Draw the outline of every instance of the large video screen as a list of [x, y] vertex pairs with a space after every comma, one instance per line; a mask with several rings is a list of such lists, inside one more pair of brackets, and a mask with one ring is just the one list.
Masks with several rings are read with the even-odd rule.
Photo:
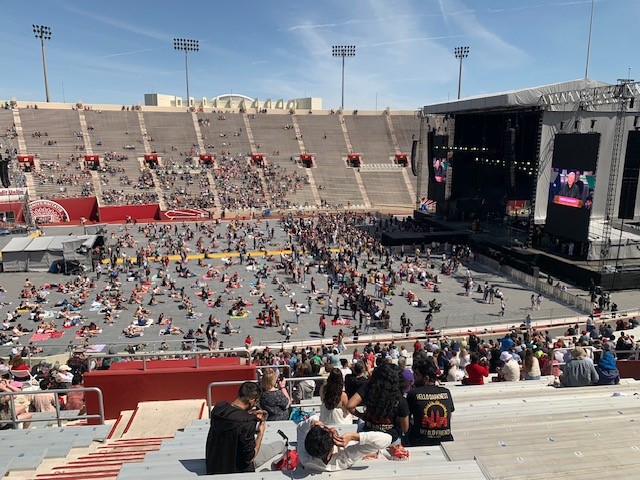
[[590, 215], [593, 202], [596, 179], [596, 169], [600, 139], [600, 133], [573, 133], [571, 134], [557, 134], [555, 138], [552, 165], [550, 176], [549, 199], [547, 212], [546, 227], [547, 232], [556, 235], [569, 239], [581, 242], [587, 242]]
[[448, 163], [448, 157], [437, 157], [433, 159], [433, 171], [434, 179], [436, 183], [441, 183], [446, 182], [446, 178]]
[[429, 137], [429, 192], [429, 199], [439, 202], [444, 202], [445, 198], [445, 187], [447, 180], [447, 172], [450, 164], [451, 156], [448, 145], [448, 135], [437, 135], [433, 132], [429, 132]]
[[581, 171], [572, 169], [552, 168], [549, 195], [549, 201], [555, 204], [575, 208], [581, 208], [590, 209], [593, 202], [593, 194], [595, 186], [595, 172], [591, 171]]

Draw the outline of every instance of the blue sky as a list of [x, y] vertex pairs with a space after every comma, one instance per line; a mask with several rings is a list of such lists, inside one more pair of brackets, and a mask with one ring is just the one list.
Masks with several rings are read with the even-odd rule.
[[[341, 59], [331, 57], [331, 45], [357, 45], [356, 57], [346, 59], [345, 108], [410, 109], [457, 96], [458, 64], [452, 48], [465, 45], [472, 49], [464, 64], [462, 95], [467, 96], [557, 82], [584, 77], [590, 0], [261, 0], [160, 2], [145, 0], [72, 1], [68, 0], [0, 1], [3, 22], [0, 30], [3, 64], [0, 99], [45, 100], [39, 41], [33, 37], [32, 23], [51, 26], [53, 39], [45, 44], [51, 100], [73, 102], [129, 104], [142, 103], [144, 93], [155, 92], [186, 96], [184, 54], [173, 50], [173, 37], [199, 39], [200, 51], [189, 56], [190, 94], [197, 98], [232, 92], [260, 98], [287, 99], [310, 96], [323, 98], [325, 108], [340, 107]], [[640, 61], [635, 49], [640, 0], [596, 0], [589, 77], [610, 82], [626, 76], [630, 65], [632, 77], [640, 78]]]

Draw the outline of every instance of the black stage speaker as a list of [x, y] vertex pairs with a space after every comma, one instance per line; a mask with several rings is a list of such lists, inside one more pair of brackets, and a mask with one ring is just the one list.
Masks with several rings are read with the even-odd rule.
[[505, 173], [507, 178], [508, 191], [511, 193], [515, 191], [516, 184], [515, 171], [516, 168], [515, 163], [515, 151], [516, 129], [511, 127], [509, 122], [504, 134], [503, 149], [503, 159], [505, 163], [506, 169]]
[[419, 140], [413, 140], [411, 154], [411, 167], [413, 175], [416, 176], [418, 175], [417, 167], [417, 163], [418, 159], [416, 158], [417, 156], [417, 152]]
[[11, 184], [9, 177], [9, 174], [8, 169], [9, 159], [3, 159], [1, 153], [0, 156], [0, 180], [4, 188], [8, 188]]

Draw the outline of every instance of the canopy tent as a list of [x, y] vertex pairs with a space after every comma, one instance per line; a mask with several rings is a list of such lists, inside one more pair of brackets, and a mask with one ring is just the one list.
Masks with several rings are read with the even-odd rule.
[[95, 246], [100, 246], [104, 244], [103, 237], [96, 235], [81, 235], [74, 239], [63, 241], [62, 245], [64, 260], [68, 262], [72, 261], [91, 264], [91, 259], [92, 251]]
[[19, 237], [17, 238], [13, 238], [2, 250], [3, 272], [22, 272], [27, 271], [29, 253], [24, 251], [27, 246], [31, 243], [32, 239], [28, 237]]
[[52, 248], [51, 245], [54, 241], [55, 237], [50, 237], [45, 236], [32, 239], [28, 246], [25, 247], [24, 251], [28, 253], [28, 271], [35, 272], [48, 272], [52, 263], [62, 258], [62, 252], [55, 249], [55, 247]]
[[87, 235], [97, 235], [103, 233], [107, 232], [106, 231], [107, 223], [103, 224], [88, 225], [84, 227], [84, 234]]
[[82, 235], [80, 236], [56, 236], [50, 237], [44, 236], [35, 238], [23, 237], [12, 239], [2, 250], [3, 267], [5, 272], [45, 272], [50, 271], [55, 264], [60, 265], [64, 262], [74, 262], [91, 265], [93, 247], [104, 245], [104, 238], [100, 235]]

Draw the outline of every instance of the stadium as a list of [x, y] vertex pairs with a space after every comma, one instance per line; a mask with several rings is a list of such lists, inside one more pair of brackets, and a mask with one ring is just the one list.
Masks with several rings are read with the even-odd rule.
[[[33, 25], [42, 46], [46, 102], [8, 98], [0, 103], [0, 214], [0, 316], [0, 471], [5, 478], [50, 480], [170, 478], [278, 479], [315, 477], [340, 479], [399, 478], [513, 479], [578, 478], [588, 474], [637, 479], [640, 356], [637, 290], [640, 261], [638, 177], [640, 173], [640, 84], [628, 78], [612, 83], [583, 79], [461, 98], [454, 100], [428, 103], [410, 111], [377, 109], [344, 108], [344, 63], [356, 46], [333, 46], [332, 55], [342, 61], [342, 107], [324, 108], [322, 98], [260, 99], [235, 92], [196, 99], [190, 96], [187, 52], [199, 51], [197, 40], [174, 39], [174, 48], [185, 53], [187, 96], [147, 93], [142, 104], [50, 102], [43, 46], [51, 30]], [[461, 73], [468, 48], [455, 50]]]

